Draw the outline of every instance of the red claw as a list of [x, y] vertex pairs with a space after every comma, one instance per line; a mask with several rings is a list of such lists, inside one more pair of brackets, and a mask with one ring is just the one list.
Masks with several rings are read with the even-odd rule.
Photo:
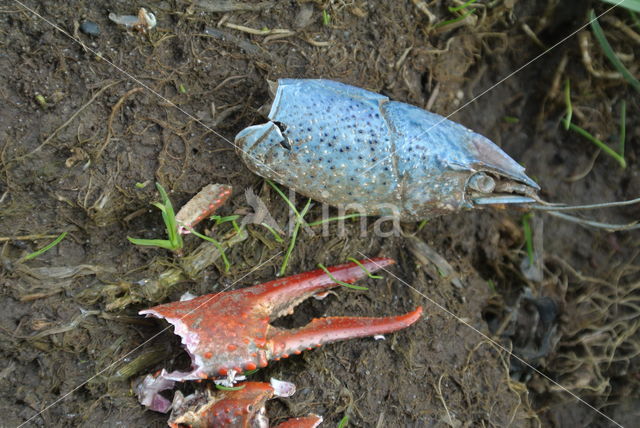
[[[393, 332], [409, 326], [418, 320], [422, 311], [421, 307], [405, 315], [380, 318], [352, 317], [337, 317], [314, 319], [306, 326], [292, 331], [271, 326], [269, 321], [293, 312], [294, 307], [311, 296], [318, 296], [339, 285], [321, 269], [245, 288], [202, 296], [186, 301], [175, 302], [144, 310], [139, 313], [164, 319], [175, 326], [175, 333], [181, 337], [182, 341], [192, 358], [192, 370], [188, 372], [163, 373], [162, 378], [177, 381], [223, 377], [231, 374], [266, 366], [269, 360], [283, 358], [326, 343], [352, 338], [370, 336]], [[333, 278], [343, 282], [352, 283], [366, 276], [366, 271], [354, 262], [328, 268]], [[376, 258], [360, 261], [367, 271], [372, 272], [395, 262], [390, 258]]]

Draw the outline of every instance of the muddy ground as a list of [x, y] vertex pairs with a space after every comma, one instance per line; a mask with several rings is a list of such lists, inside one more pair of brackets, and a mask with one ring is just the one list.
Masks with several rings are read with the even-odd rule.
[[[630, 199], [639, 196], [640, 96], [620, 78], [602, 79], [597, 72], [613, 70], [586, 28], [591, 71], [585, 64], [576, 35], [502, 82], [505, 77], [586, 23], [588, 8], [605, 11], [603, 3], [578, 1], [478, 0], [463, 25], [440, 25], [457, 16], [446, 8], [462, 1], [290, 1], [237, 3], [216, 1], [69, 2], [25, 0], [39, 17], [12, 0], [0, 5], [0, 259], [0, 380], [0, 425], [75, 426], [164, 426], [167, 416], [144, 410], [132, 393], [132, 380], [145, 373], [185, 363], [185, 356], [170, 331], [146, 342], [165, 325], [136, 316], [139, 309], [178, 298], [184, 291], [200, 294], [259, 283], [276, 277], [289, 237], [281, 244], [261, 226], [249, 225], [247, 238], [226, 249], [232, 267], [226, 272], [220, 259], [202, 272], [184, 273], [185, 262], [166, 251], [130, 245], [126, 236], [157, 238], [164, 234], [160, 213], [149, 204], [159, 199], [153, 182], [162, 183], [178, 207], [211, 181], [233, 185], [235, 192], [220, 214], [249, 213], [245, 189], [253, 189], [281, 225], [288, 219], [286, 202], [243, 165], [229, 143], [243, 127], [264, 121], [257, 109], [269, 100], [266, 81], [284, 77], [322, 77], [360, 86], [447, 116], [477, 95], [484, 94], [451, 118], [492, 139], [521, 164], [541, 186], [544, 200], [579, 203]], [[279, 324], [290, 327], [324, 315], [392, 315], [424, 305], [426, 316], [414, 326], [380, 341], [361, 339], [330, 345], [272, 364], [252, 377], [261, 381], [274, 377], [296, 383], [299, 392], [291, 398], [270, 401], [267, 408], [272, 422], [312, 412], [323, 415], [328, 427], [348, 416], [350, 426], [446, 426], [613, 425], [551, 381], [559, 384], [623, 425], [638, 413], [638, 232], [597, 232], [538, 213], [533, 224], [543, 238], [535, 242], [544, 277], [527, 280], [520, 266], [527, 255], [520, 210], [488, 210], [441, 217], [423, 225], [402, 223], [403, 237], [360, 237], [358, 223], [348, 223], [342, 236], [332, 223], [329, 236], [302, 234], [292, 254], [288, 274], [337, 263], [362, 254], [395, 257], [394, 277], [364, 281], [369, 292], [340, 289], [327, 299], [305, 303]], [[621, 101], [627, 101], [626, 169], [580, 136], [563, 128], [565, 79], [570, 79], [575, 122], [609, 143], [618, 140]], [[640, 45], [610, 21], [602, 21], [608, 38], [637, 76]], [[142, 5], [157, 15], [157, 27], [146, 33], [129, 31], [108, 21], [108, 13], [135, 14]], [[429, 245], [450, 263], [460, 277], [458, 288], [410, 248], [416, 238]], [[640, 217], [638, 206], [591, 214], [601, 221], [628, 223]], [[33, 260], [21, 259], [65, 231], [69, 233], [59, 245]], [[479, 332], [488, 335], [538, 369], [539, 373], [519, 363]], [[230, 223], [221, 224], [211, 232], [220, 240], [234, 236]], [[85, 20], [99, 25], [99, 35], [89, 35], [77, 28]], [[624, 9], [607, 15], [632, 26], [633, 21]], [[184, 252], [188, 258], [202, 242], [189, 236]], [[122, 368], [143, 354], [147, 361], [123, 374]], [[157, 281], [171, 268], [178, 281]], [[321, 206], [313, 207], [307, 218], [320, 219]]]

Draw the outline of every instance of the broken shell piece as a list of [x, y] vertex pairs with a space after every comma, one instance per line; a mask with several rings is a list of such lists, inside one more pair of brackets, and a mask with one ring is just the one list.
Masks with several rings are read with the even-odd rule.
[[214, 380], [215, 385], [220, 385], [226, 387], [233, 387], [238, 382], [246, 380], [246, 376], [242, 375], [238, 375], [238, 374], [235, 370], [231, 369], [228, 373], [226, 377], [222, 379], [218, 379]]
[[136, 385], [134, 389], [139, 400], [139, 402], [149, 409], [155, 411], [162, 413], [167, 413], [172, 405], [170, 401], [158, 393], [162, 391], [173, 389], [176, 382], [165, 378], [160, 374], [150, 374], [145, 377]]
[[188, 234], [190, 229], [194, 227], [200, 222], [209, 216], [225, 203], [232, 193], [232, 187], [227, 185], [219, 184], [209, 184], [203, 188], [189, 201], [181, 208], [176, 216], [176, 221], [179, 225], [178, 230], [180, 234]]
[[265, 406], [266, 401], [274, 397], [287, 397], [295, 392], [295, 387], [292, 383], [271, 379], [271, 383], [255, 382], [247, 382], [239, 385], [240, 389], [229, 391], [198, 391], [186, 397], [177, 391], [172, 404], [173, 409], [168, 424], [173, 427], [185, 426], [196, 427], [219, 427], [223, 426], [236, 427], [268, 427], [268, 419], [266, 415]]
[[279, 380], [271, 377], [270, 382], [271, 387], [274, 389], [274, 395], [278, 397], [289, 397], [296, 393], [296, 387], [294, 383]]
[[114, 13], [109, 13], [108, 18], [113, 22], [120, 25], [124, 25], [128, 29], [145, 32], [152, 29], [156, 26], [156, 18], [154, 14], [150, 12], [147, 12], [145, 8], [140, 8], [137, 16], [127, 15], [117, 15]]
[[319, 426], [323, 421], [323, 417], [312, 413], [305, 417], [295, 418], [289, 419], [279, 424], [274, 428], [314, 428]]

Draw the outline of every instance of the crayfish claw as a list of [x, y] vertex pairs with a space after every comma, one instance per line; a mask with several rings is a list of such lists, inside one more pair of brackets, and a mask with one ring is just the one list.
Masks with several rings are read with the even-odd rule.
[[394, 332], [410, 326], [420, 318], [422, 311], [422, 306], [404, 315], [385, 317], [338, 317], [316, 318], [304, 327], [293, 330], [280, 329], [271, 336], [273, 349], [273, 355], [275, 359], [285, 358], [293, 354], [300, 354], [304, 349], [308, 350], [325, 344], [348, 339], [373, 336]]
[[201, 296], [188, 300], [169, 303], [141, 311], [140, 314], [162, 318], [174, 325], [174, 332], [182, 338], [182, 343], [193, 360], [190, 371], [161, 372], [161, 380], [178, 381], [232, 377], [267, 365], [269, 360], [281, 358], [321, 344], [351, 338], [387, 333], [409, 326], [420, 317], [421, 307], [406, 315], [384, 318], [328, 318], [314, 320], [307, 326], [297, 330], [284, 330], [271, 326], [269, 321], [290, 313], [298, 304], [310, 297], [322, 295], [340, 283], [352, 283], [396, 261], [388, 258], [373, 258], [360, 261], [308, 272], [246, 288]]

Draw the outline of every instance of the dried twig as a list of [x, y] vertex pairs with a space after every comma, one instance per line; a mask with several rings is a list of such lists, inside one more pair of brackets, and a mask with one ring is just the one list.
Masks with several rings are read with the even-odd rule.
[[255, 35], [269, 36], [270, 35], [292, 35], [296, 32], [286, 29], [255, 29], [253, 28], [231, 23], [225, 23], [224, 25], [229, 28]]
[[257, 3], [253, 3], [230, 0], [198, 0], [194, 2], [196, 6], [209, 12], [218, 13], [223, 13], [235, 11], [256, 11], [269, 8], [273, 6], [275, 2], [267, 1]]

